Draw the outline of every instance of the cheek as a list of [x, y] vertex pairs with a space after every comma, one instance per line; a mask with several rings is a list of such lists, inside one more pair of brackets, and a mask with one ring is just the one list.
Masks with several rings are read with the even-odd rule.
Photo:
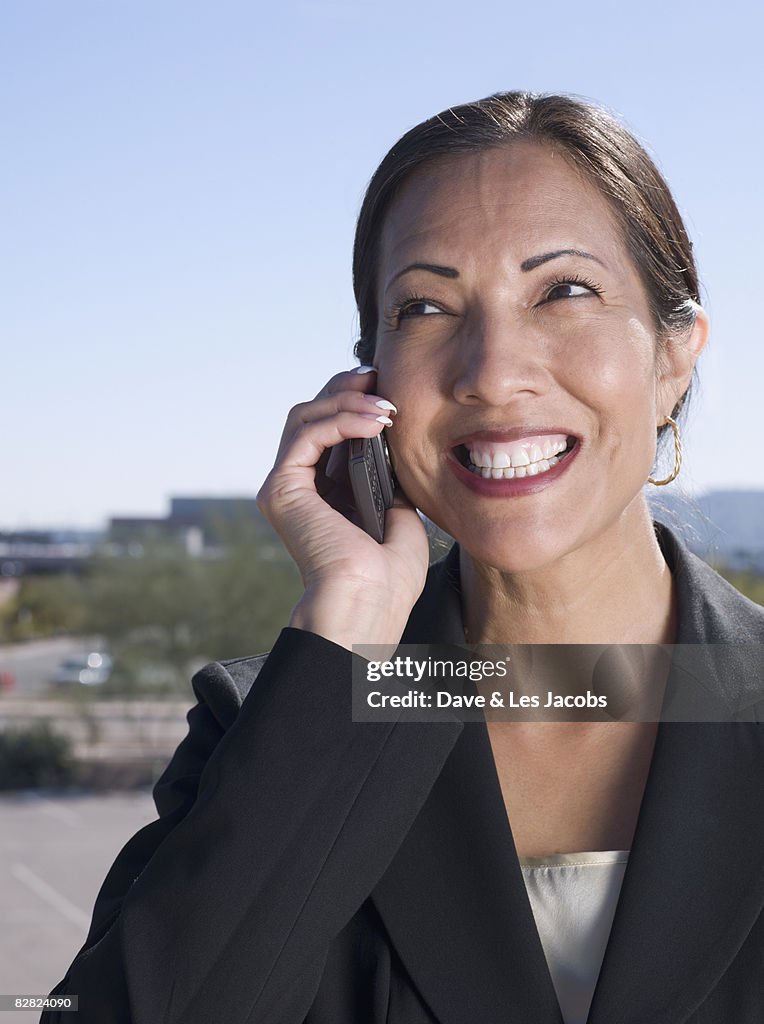
[[566, 359], [565, 376], [572, 393], [583, 390], [589, 392], [592, 401], [604, 408], [609, 407], [616, 418], [622, 418], [620, 413], [654, 405], [656, 377], [656, 352], [654, 339], [639, 321], [631, 321], [616, 332], [594, 333], [576, 348], [576, 359]]
[[378, 367], [377, 390], [381, 396], [393, 402], [398, 410], [393, 426], [385, 432], [396, 474], [403, 488], [418, 505], [424, 499], [431, 486], [431, 477], [440, 455], [434, 440], [443, 403], [440, 397], [439, 384], [435, 378], [434, 367], [404, 357], [400, 351], [394, 352], [391, 345], [378, 346], [376, 363]]
[[590, 372], [606, 372], [614, 379], [637, 372], [640, 376], [655, 372], [656, 352], [656, 339], [640, 318], [633, 316], [617, 316], [606, 320], [596, 318], [578, 323], [564, 334], [560, 332], [567, 355], [578, 362], [580, 368], [586, 363]]
[[437, 378], [437, 361], [419, 358], [409, 350], [402, 347], [395, 348], [391, 343], [378, 344], [376, 363], [378, 369], [377, 388], [380, 395], [394, 403], [400, 412], [395, 422], [411, 423], [419, 419], [430, 417], [441, 393], [441, 383]]

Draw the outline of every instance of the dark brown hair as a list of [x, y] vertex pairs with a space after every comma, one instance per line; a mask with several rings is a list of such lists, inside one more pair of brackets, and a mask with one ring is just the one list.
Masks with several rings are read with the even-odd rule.
[[[595, 105], [569, 96], [533, 94], [513, 90], [444, 111], [408, 131], [385, 156], [369, 184], [358, 219], [353, 256], [353, 280], [360, 321], [360, 337], [354, 351], [363, 364], [373, 362], [378, 317], [377, 296], [379, 244], [386, 215], [399, 190], [416, 169], [439, 158], [504, 146], [516, 140], [530, 140], [555, 147], [596, 185], [612, 207], [622, 227], [628, 250], [643, 281], [659, 340], [688, 331], [693, 326], [699, 295], [699, 284], [690, 240], [666, 182], [643, 147], [613, 116]], [[675, 417], [686, 402], [689, 387], [672, 412]]]

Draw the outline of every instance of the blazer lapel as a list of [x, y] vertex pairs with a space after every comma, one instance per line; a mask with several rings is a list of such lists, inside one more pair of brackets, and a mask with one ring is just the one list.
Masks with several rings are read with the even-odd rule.
[[[492, 1024], [562, 1024], [562, 1019], [527, 895], [507, 818], [487, 731], [483, 723], [466, 723], [427, 800], [389, 868], [371, 895], [394, 945], [421, 996], [442, 1024], [465, 1024], [466, 1020]], [[433, 569], [427, 587], [413, 613], [402, 643], [464, 644], [458, 577], [458, 547]]]
[[442, 1024], [464, 1024], [468, 1021], [493, 1024], [562, 1024], [562, 1019], [527, 895], [503, 804], [487, 732], [483, 723], [468, 723], [463, 730], [423, 808], [390, 867], [371, 895], [398, 954], [421, 995]]
[[645, 1024], [682, 1024], [713, 989], [744, 941], [764, 905], [764, 871], [761, 864], [764, 845], [764, 787], [761, 727], [754, 724], [669, 723], [660, 725], [634, 841], [589, 1018], [589, 1024]]

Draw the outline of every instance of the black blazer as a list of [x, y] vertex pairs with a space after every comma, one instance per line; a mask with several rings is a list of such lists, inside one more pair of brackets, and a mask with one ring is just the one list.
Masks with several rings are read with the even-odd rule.
[[[43, 1013], [44, 1023], [111, 1024], [560, 1024], [561, 1016], [520, 871], [485, 727], [482, 723], [351, 722], [348, 652], [308, 632], [285, 629], [269, 656], [208, 665], [192, 680], [198, 703], [188, 713], [189, 732], [153, 791], [160, 818], [137, 833], [120, 852], [99, 893], [87, 941], [54, 993], [79, 994], [79, 1015]], [[732, 658], [716, 681], [720, 698], [742, 723], [661, 723], [629, 861], [589, 1020], [593, 1024], [763, 1024], [764, 1012], [764, 789], [761, 678], [750, 678], [746, 660]], [[655, 528], [678, 587], [679, 643], [738, 645], [764, 641], [764, 610], [744, 598], [661, 527]], [[463, 640], [454, 555], [432, 569], [404, 640]]]

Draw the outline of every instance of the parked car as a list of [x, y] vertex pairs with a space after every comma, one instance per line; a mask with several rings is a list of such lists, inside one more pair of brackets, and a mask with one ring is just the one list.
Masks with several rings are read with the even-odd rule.
[[113, 665], [111, 657], [103, 652], [91, 652], [71, 655], [61, 662], [51, 681], [56, 686], [78, 685], [80, 684], [88, 686], [99, 685], [106, 682], [111, 676]]

